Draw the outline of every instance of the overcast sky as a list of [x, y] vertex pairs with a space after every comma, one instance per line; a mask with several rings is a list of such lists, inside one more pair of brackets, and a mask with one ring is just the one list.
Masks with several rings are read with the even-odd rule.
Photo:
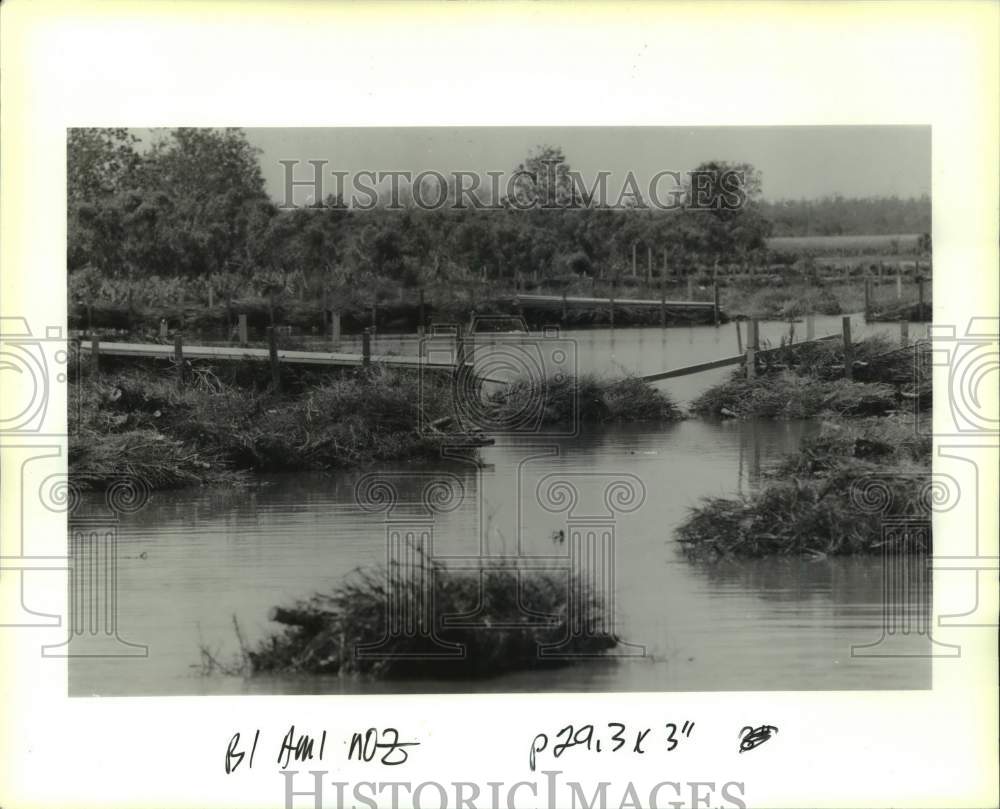
[[296, 179], [312, 177], [307, 160], [328, 160], [327, 169], [355, 173], [362, 170], [385, 171], [512, 171], [537, 144], [560, 145], [572, 167], [588, 178], [601, 170], [612, 172], [611, 184], [631, 170], [641, 182], [663, 169], [684, 172], [709, 159], [751, 163], [761, 171], [765, 199], [814, 198], [838, 193], [848, 197], [886, 195], [909, 197], [930, 194], [931, 131], [925, 126], [807, 127], [587, 127], [353, 128], [245, 129], [249, 140], [261, 150], [260, 162], [270, 194], [279, 200], [284, 192], [284, 170], [278, 160], [302, 160]]

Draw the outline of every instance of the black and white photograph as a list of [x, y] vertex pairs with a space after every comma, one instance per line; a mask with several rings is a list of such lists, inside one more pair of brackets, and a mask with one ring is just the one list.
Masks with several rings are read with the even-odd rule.
[[198, 0], [3, 0], [0, 20], [0, 809], [501, 809], [975, 809], [999, 805], [1000, 521], [1000, 6], [991, 0], [583, 0], [571, 4], [539, 0]]
[[[543, 691], [914, 689], [930, 687], [931, 511], [941, 493], [930, 476], [932, 399], [928, 330], [933, 314], [929, 127], [827, 127], [670, 128], [70, 129], [67, 134], [68, 319], [80, 356], [69, 385], [72, 514], [76, 644], [105, 646], [107, 655], [71, 657], [68, 686], [74, 695]], [[102, 518], [115, 520], [115, 611], [92, 610], [84, 594], [107, 569], [108, 548], [88, 534]]]

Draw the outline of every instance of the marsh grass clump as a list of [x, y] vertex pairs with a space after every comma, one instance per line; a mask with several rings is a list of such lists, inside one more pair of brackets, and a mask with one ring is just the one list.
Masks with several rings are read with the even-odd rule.
[[71, 382], [69, 466], [72, 476], [84, 486], [99, 487], [121, 474], [134, 474], [144, 478], [152, 489], [238, 480], [242, 473], [342, 468], [384, 459], [411, 459], [437, 456], [446, 433], [420, 431], [422, 410], [430, 421], [441, 405], [441, 390], [433, 385], [420, 385], [414, 375], [375, 367], [366, 372], [313, 384], [285, 394], [226, 383], [204, 368], [192, 370], [182, 386], [172, 372], [136, 369]]
[[709, 415], [722, 415], [734, 417], [753, 416], [772, 418], [803, 418], [822, 415], [861, 416], [887, 413], [897, 407], [896, 391], [892, 386], [876, 383], [867, 383], [844, 380], [820, 380], [801, 377], [793, 373], [784, 372], [748, 380], [736, 373], [728, 382], [710, 388], [691, 403], [692, 412]]
[[[826, 424], [818, 437], [805, 441], [797, 454], [787, 457], [769, 472], [759, 489], [752, 494], [733, 498], [709, 498], [694, 508], [676, 533], [686, 555], [696, 559], [749, 558], [773, 555], [841, 555], [879, 552], [882, 544], [882, 526], [886, 517], [919, 515], [926, 519], [925, 488], [930, 479], [930, 442], [917, 434], [912, 418], [869, 419], [856, 424], [840, 421]], [[876, 478], [885, 489], [889, 505], [886, 513], [859, 507], [859, 485]]]
[[[742, 369], [735, 371], [727, 381], [711, 387], [692, 402], [691, 409], [695, 413], [736, 417], [800, 418], [818, 416], [862, 416], [885, 415], [901, 408], [904, 390], [910, 392], [916, 389], [914, 348], [896, 349], [884, 336], [875, 336], [854, 343], [854, 379], [844, 379], [844, 353], [842, 343], [834, 340], [781, 346], [763, 355], [755, 379], [746, 379]], [[929, 402], [930, 388], [924, 385], [917, 398]]]
[[[763, 366], [765, 373], [771, 365], [790, 369], [800, 376], [812, 376], [824, 379], [843, 377], [844, 356], [843, 343], [838, 338], [818, 341], [786, 344], [764, 355]], [[852, 346], [854, 362], [860, 364], [855, 375], [863, 375], [863, 371], [880, 357], [893, 351], [893, 344], [884, 335], [876, 335], [853, 342]]]
[[[327, 593], [315, 595], [292, 606], [272, 609], [271, 618], [286, 625], [284, 629], [242, 653], [248, 673], [291, 672], [315, 674], [364, 675], [381, 678], [482, 678], [513, 671], [553, 667], [566, 664], [566, 658], [543, 656], [538, 648], [571, 639], [562, 650], [579, 655], [598, 654], [618, 644], [613, 634], [601, 633], [577, 637], [569, 636], [570, 580], [565, 571], [530, 570], [508, 560], [483, 560], [480, 571], [449, 571], [446, 566], [415, 551], [415, 564], [359, 569]], [[435, 655], [423, 632], [387, 634], [390, 586], [393, 592], [394, 615], [417, 619], [434, 604], [430, 619], [439, 641], [465, 653], [446, 656]], [[581, 582], [576, 582], [581, 615], [577, 616], [582, 626], [600, 626], [601, 601]], [[364, 654], [362, 648], [383, 642], [377, 656]]]
[[606, 380], [594, 375], [587, 374], [579, 376], [551, 377], [543, 381], [519, 380], [488, 397], [488, 405], [499, 419], [529, 409], [529, 403], [536, 402], [541, 406], [541, 423], [546, 424], [564, 424], [577, 420], [583, 423], [663, 422], [676, 420], [682, 417], [681, 411], [667, 394], [638, 377], [630, 376], [615, 380]]

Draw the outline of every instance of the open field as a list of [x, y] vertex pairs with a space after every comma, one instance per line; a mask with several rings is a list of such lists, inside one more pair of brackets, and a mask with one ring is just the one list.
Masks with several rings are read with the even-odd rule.
[[888, 251], [910, 255], [919, 251], [923, 237], [921, 234], [891, 234], [887, 235], [867, 235], [795, 236], [771, 237], [767, 239], [768, 249], [784, 252], [797, 252], [809, 254], [820, 252], [850, 251], [863, 252], [869, 251], [876, 254]]

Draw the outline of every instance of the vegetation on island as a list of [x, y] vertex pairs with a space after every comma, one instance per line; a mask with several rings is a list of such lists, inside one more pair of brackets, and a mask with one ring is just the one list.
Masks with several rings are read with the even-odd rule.
[[845, 362], [843, 342], [836, 340], [799, 344], [787, 344], [759, 353], [755, 377], [748, 379], [744, 369], [735, 370], [727, 380], [706, 390], [691, 403], [692, 412], [703, 415], [731, 417], [802, 418], [821, 416], [863, 416], [886, 415], [899, 409], [911, 409], [913, 400], [929, 405], [931, 393], [927, 380], [917, 381], [914, 349], [894, 347], [885, 337], [877, 336], [853, 342], [852, 380], [845, 378]]
[[[479, 571], [453, 571], [414, 548], [412, 565], [391, 564], [357, 570], [327, 591], [289, 606], [272, 608], [269, 618], [285, 626], [252, 648], [241, 640], [241, 654], [234, 662], [221, 662], [205, 647], [201, 650], [205, 671], [219, 670], [246, 675], [278, 672], [369, 676], [379, 678], [484, 678], [510, 672], [563, 666], [581, 656], [597, 656], [619, 644], [615, 636], [604, 630], [581, 634], [571, 633], [571, 626], [603, 627], [603, 602], [582, 578], [571, 583], [565, 572], [530, 569], [514, 561], [482, 559]], [[388, 633], [390, 606], [398, 617], [410, 618], [422, 631]]]
[[[912, 416], [898, 415], [890, 417], [856, 420], [838, 419], [825, 422], [818, 437], [804, 441], [798, 452], [781, 461], [752, 493], [740, 497], [708, 498], [694, 508], [676, 533], [684, 553], [692, 558], [713, 561], [730, 558], [748, 558], [772, 555], [803, 555], [816, 557], [880, 552], [883, 540], [882, 526], [886, 519], [903, 516], [927, 517], [926, 487], [930, 479], [931, 444], [926, 424], [922, 430]], [[863, 485], [874, 480], [886, 491], [887, 510], [864, 509]]]
[[[730, 380], [705, 392], [692, 406], [699, 412], [738, 416], [775, 417], [823, 417], [820, 435], [804, 440], [798, 450], [769, 471], [751, 493], [736, 497], [705, 498], [689, 515], [676, 534], [686, 555], [704, 560], [785, 554], [819, 556], [880, 552], [883, 540], [882, 525], [886, 518], [918, 515], [927, 520], [927, 486], [930, 480], [931, 445], [929, 424], [932, 393], [929, 380], [917, 373], [918, 347], [892, 348], [884, 338], [870, 338], [854, 344], [854, 380], [845, 380], [843, 344], [833, 341], [784, 347], [767, 355], [754, 380], [735, 373]], [[860, 487], [875, 480], [886, 494], [886, 510], [866, 509]]]

